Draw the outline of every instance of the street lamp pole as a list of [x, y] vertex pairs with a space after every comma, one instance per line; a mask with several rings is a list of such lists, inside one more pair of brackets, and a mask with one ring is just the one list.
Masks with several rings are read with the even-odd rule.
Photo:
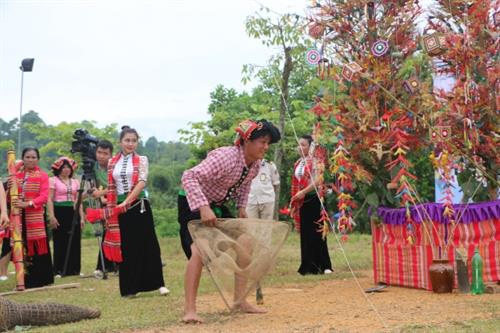
[[21, 146], [22, 140], [21, 142], [22, 122], [23, 98], [23, 88], [24, 76], [24, 72], [32, 72], [33, 68], [34, 60], [34, 58], [25, 58], [27, 59], [23, 59], [20, 67], [21, 73], [21, 81], [20, 114], [19, 119], [18, 134], [17, 153], [18, 158], [20, 158], [21, 154]]
[[23, 84], [24, 76], [24, 72], [21, 68], [21, 88], [20, 107], [20, 114], [19, 119], [18, 134], [17, 153], [18, 159], [20, 158], [21, 154], [21, 141], [22, 121], [22, 115], [23, 95]]

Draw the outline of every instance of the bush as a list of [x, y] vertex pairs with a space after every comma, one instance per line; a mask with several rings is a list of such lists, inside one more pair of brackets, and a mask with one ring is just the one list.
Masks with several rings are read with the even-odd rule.
[[179, 232], [179, 225], [177, 219], [177, 208], [167, 208], [163, 209], [153, 209], [154, 218], [157, 235], [159, 237], [177, 236]]

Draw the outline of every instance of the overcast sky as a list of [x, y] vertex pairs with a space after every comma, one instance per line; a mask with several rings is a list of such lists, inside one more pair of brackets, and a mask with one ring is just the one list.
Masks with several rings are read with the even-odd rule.
[[114, 122], [120, 125], [127, 124], [137, 128], [143, 137], [155, 136], [161, 140], [178, 140], [177, 130], [186, 126], [188, 121], [206, 120], [210, 93], [219, 84], [240, 90], [251, 88], [240, 83], [242, 66], [247, 63], [264, 64], [273, 51], [247, 36], [244, 24], [246, 17], [259, 9], [259, 2], [278, 12], [295, 12], [303, 15], [310, 1], [302, 0], [169, 0], [148, 1], [144, 0], [0, 0], [0, 117], [7, 121], [19, 116], [21, 75], [19, 68], [22, 58], [35, 58], [34, 71], [24, 75], [23, 113], [34, 109], [48, 124], [56, 124], [62, 121], [96, 120], [100, 126]]

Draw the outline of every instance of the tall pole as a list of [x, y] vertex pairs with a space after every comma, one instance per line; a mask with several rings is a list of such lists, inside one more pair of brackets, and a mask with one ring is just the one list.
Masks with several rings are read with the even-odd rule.
[[21, 70], [21, 88], [20, 107], [20, 112], [18, 130], [18, 136], [17, 151], [17, 155], [18, 157], [21, 156], [21, 139], [22, 121], [22, 117], [23, 97], [23, 84], [24, 74], [24, 70]]

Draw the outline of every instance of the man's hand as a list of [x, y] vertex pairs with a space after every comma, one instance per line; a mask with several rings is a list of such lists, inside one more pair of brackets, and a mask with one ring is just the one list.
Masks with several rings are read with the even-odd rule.
[[7, 227], [9, 223], [9, 216], [8, 218], [7, 214], [3, 213], [0, 216], [0, 226], [4, 228], [8, 228]]
[[216, 216], [212, 210], [209, 206], [201, 206], [200, 209], [201, 222], [206, 225], [211, 227], [215, 226], [215, 223], [217, 219]]
[[248, 216], [246, 212], [246, 208], [244, 207], [240, 207], [238, 213], [239, 218], [248, 218]]

